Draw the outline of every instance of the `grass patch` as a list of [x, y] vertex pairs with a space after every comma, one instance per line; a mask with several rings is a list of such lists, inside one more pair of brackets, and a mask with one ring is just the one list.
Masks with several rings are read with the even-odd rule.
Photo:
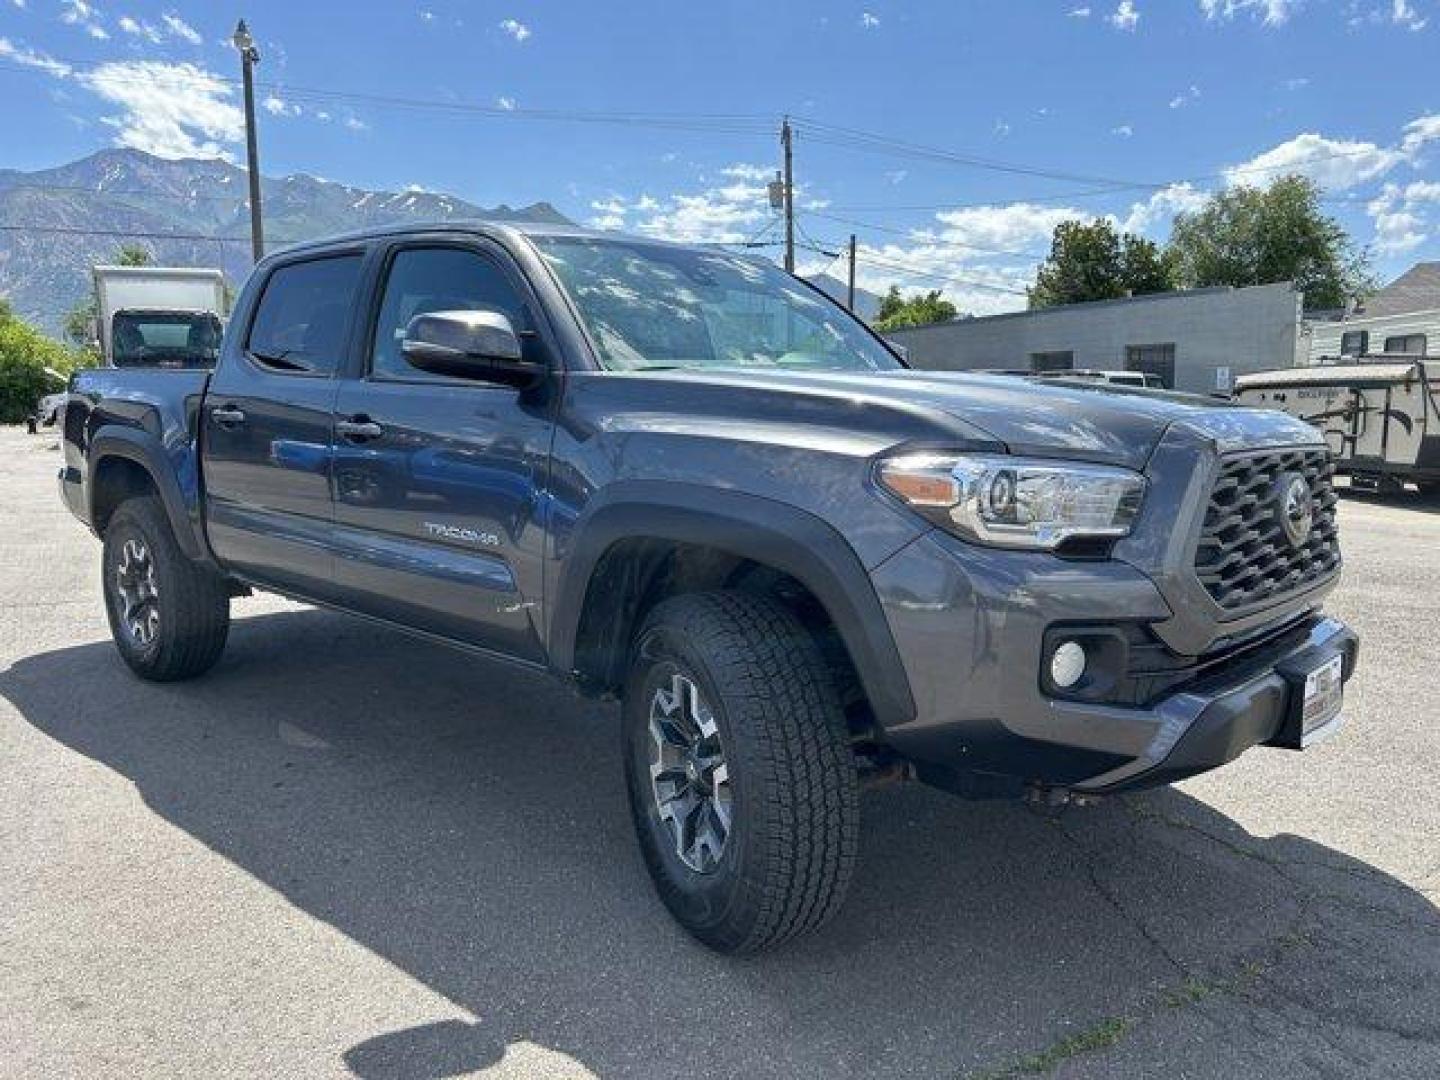
[[1045, 1049], [1023, 1056], [1011, 1066], [997, 1071], [975, 1075], [975, 1080], [1009, 1080], [1016, 1077], [1050, 1073], [1067, 1061], [1081, 1055], [1111, 1048], [1123, 1039], [1134, 1026], [1135, 1021], [1127, 1017], [1109, 1017], [1082, 1032], [1063, 1038]]

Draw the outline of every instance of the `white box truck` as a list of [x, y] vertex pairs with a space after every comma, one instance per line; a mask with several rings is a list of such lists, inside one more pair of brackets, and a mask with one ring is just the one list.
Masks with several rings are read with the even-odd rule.
[[1282, 410], [1320, 429], [1335, 456], [1337, 471], [1350, 474], [1354, 487], [1380, 491], [1397, 491], [1408, 480], [1430, 497], [1440, 494], [1440, 360], [1408, 355], [1392, 354], [1351, 358], [1309, 366], [1247, 374], [1236, 380], [1235, 400], [1240, 404]]
[[97, 317], [97, 336], [105, 366], [117, 367], [136, 366], [192, 368], [213, 366], [219, 350], [225, 310], [225, 286], [222, 272], [216, 269], [172, 267], [95, 266], [93, 270]]

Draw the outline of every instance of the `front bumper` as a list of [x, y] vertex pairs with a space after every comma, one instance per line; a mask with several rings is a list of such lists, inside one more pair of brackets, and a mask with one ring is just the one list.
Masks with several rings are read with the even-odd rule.
[[916, 701], [916, 717], [882, 732], [888, 747], [914, 763], [923, 780], [969, 795], [1000, 795], [1037, 785], [1098, 794], [1161, 785], [1225, 764], [1252, 746], [1299, 744], [1292, 713], [1297, 675], [1335, 654], [1343, 655], [1342, 679], [1351, 677], [1358, 647], [1357, 636], [1337, 620], [1318, 617], [1303, 601], [1275, 610], [1274, 621], [1294, 628], [1270, 642], [1236, 652], [1158, 698], [1136, 706], [1061, 700], [1043, 691], [1039, 677], [1047, 627], [1066, 622], [1163, 624], [1173, 612], [1151, 579], [1123, 561], [1066, 562], [1047, 555], [994, 551], [932, 532], [871, 571]]

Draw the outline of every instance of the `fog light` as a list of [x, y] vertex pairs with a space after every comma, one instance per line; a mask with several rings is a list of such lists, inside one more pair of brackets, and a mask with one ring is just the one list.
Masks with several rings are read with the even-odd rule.
[[1053, 652], [1050, 665], [1052, 682], [1059, 688], [1068, 689], [1078, 683], [1085, 671], [1087, 658], [1084, 647], [1076, 641], [1064, 641]]

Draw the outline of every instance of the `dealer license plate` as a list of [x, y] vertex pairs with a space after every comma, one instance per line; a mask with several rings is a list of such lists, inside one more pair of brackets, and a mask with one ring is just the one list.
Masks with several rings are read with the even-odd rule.
[[1323, 731], [1338, 715], [1341, 709], [1343, 693], [1343, 656], [1336, 655], [1306, 675], [1302, 707], [1302, 745], [1306, 745], [1314, 738], [1320, 737]]

